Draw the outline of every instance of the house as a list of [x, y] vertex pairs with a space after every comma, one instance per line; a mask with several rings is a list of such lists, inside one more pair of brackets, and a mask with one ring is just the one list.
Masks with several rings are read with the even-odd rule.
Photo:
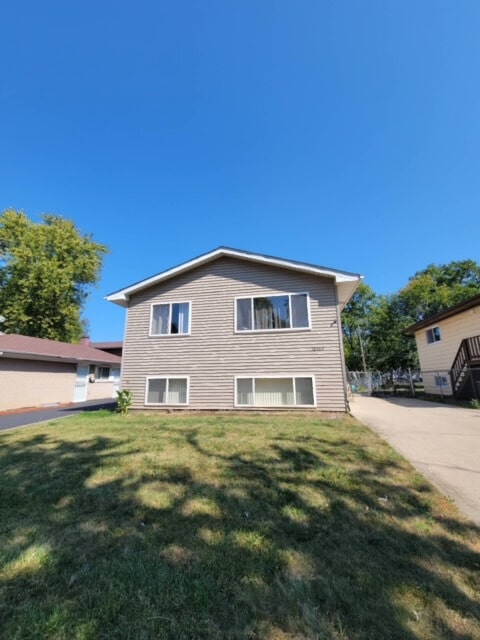
[[109, 342], [90, 342], [90, 346], [97, 349], [122, 357], [123, 341], [111, 341]]
[[434, 315], [409, 327], [404, 331], [405, 335], [415, 336], [426, 394], [451, 395], [458, 399], [480, 398], [480, 294], [439, 313]]
[[133, 391], [133, 409], [183, 408], [197, 410], [220, 410], [273, 408], [294, 408], [345, 411], [348, 406], [340, 313], [361, 281], [361, 276], [320, 266], [227, 248], [221, 247], [196, 258], [108, 295], [106, 299], [127, 309], [126, 327], [122, 360], [122, 387]]
[[87, 344], [73, 344], [13, 334], [0, 334], [0, 410], [7, 410], [83, 401], [116, 397], [116, 391], [119, 387], [121, 358], [117, 356], [93, 348]]

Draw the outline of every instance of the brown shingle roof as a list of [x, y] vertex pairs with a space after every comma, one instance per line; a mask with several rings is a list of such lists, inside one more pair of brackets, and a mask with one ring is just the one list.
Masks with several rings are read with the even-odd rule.
[[102, 364], [120, 365], [121, 361], [120, 357], [108, 353], [83, 344], [74, 344], [14, 334], [0, 334], [0, 355], [4, 357], [12, 357], [29, 358], [39, 360], [60, 360], [70, 362], [88, 362]]
[[120, 349], [124, 346], [122, 341], [111, 341], [109, 342], [91, 342], [91, 346], [94, 348], [99, 349]]

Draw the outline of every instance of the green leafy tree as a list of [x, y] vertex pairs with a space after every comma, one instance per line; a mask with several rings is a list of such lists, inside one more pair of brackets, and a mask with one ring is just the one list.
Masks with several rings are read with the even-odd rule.
[[474, 296], [480, 294], [480, 265], [469, 259], [439, 265], [431, 264], [411, 277], [405, 286], [395, 294], [387, 298], [379, 311], [372, 319], [373, 342], [375, 350], [375, 360], [379, 369], [409, 368], [418, 366], [418, 356], [414, 339], [403, 335], [403, 331], [409, 326], [445, 310]]
[[84, 333], [85, 325], [81, 315], [90, 287], [98, 282], [103, 259], [108, 250], [106, 246], [93, 241], [90, 235], [82, 235], [71, 221], [52, 214], [43, 214], [40, 223], [34, 223], [22, 212], [9, 209], [0, 214], [0, 314], [6, 318], [2, 327], [5, 332], [78, 343]]
[[370, 339], [370, 356], [373, 369], [384, 372], [389, 370], [414, 368], [418, 367], [418, 358], [415, 341], [403, 334], [403, 330], [411, 323], [410, 319], [402, 314], [402, 306], [398, 294], [387, 296], [378, 297], [378, 303], [372, 311], [369, 319]]
[[466, 300], [480, 293], [480, 265], [472, 260], [463, 260], [440, 265], [430, 264], [425, 269], [414, 274], [398, 292], [388, 296], [377, 296], [368, 285], [362, 284], [343, 311], [342, 319], [347, 367], [351, 370], [359, 370], [370, 369], [383, 371], [418, 367], [418, 356], [414, 339], [402, 333], [409, 326]]
[[370, 347], [370, 319], [372, 310], [378, 302], [378, 298], [372, 288], [365, 283], [361, 283], [344, 309], [342, 313], [342, 323], [344, 339], [344, 345], [346, 364], [348, 369], [352, 371], [362, 370], [366, 370], [371, 366]]
[[408, 284], [398, 292], [399, 300], [399, 313], [408, 318], [410, 324], [423, 320], [450, 307], [462, 302], [480, 293], [480, 266], [474, 260], [466, 260], [462, 261], [453, 261], [449, 264], [441, 265], [431, 264], [425, 269], [417, 273], [409, 279]]

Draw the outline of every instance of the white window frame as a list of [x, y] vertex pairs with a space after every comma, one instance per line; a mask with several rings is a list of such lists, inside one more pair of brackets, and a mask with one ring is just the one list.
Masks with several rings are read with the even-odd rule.
[[[106, 382], [111, 381], [112, 377], [112, 368], [108, 365], [95, 365], [93, 364], [89, 366], [89, 375], [92, 381], [101, 382]], [[108, 369], [108, 377], [100, 377], [100, 371], [103, 369]]]
[[[189, 336], [191, 333], [192, 309], [192, 302], [189, 300], [183, 300], [181, 301], [175, 300], [171, 301], [161, 301], [153, 302], [150, 309], [149, 332], [149, 337], [161, 338], [168, 337], [178, 337]], [[169, 333], [153, 333], [153, 315], [154, 307], [162, 305], [169, 305], [169, 320], [171, 320], [172, 307], [175, 304], [188, 304], [189, 309], [188, 324], [188, 331], [184, 333], [171, 333], [170, 331], [171, 321], [169, 323]]]
[[[273, 333], [299, 331], [311, 331], [310, 295], [308, 291], [303, 291], [299, 292], [273, 292], [251, 295], [244, 295], [236, 296], [234, 300], [234, 333], [239, 335], [257, 333]], [[307, 312], [308, 326], [304, 327], [297, 327], [266, 329], [253, 329], [237, 330], [237, 301], [240, 300], [250, 299], [251, 303], [252, 324], [254, 321], [254, 314], [253, 303], [254, 299], [285, 296], [289, 296], [290, 319], [291, 317], [291, 296], [306, 296], [307, 306]]]
[[[442, 333], [440, 328], [441, 327], [437, 325], [435, 326], [430, 328], [426, 330], [426, 340], [428, 345], [439, 343], [442, 339]], [[436, 336], [436, 330], [438, 330], [438, 339]]]
[[[189, 406], [190, 376], [186, 375], [174, 375], [160, 374], [158, 375], [152, 375], [146, 376], [145, 392], [145, 396], [144, 401], [145, 406], [155, 406], [159, 407], [172, 406]], [[168, 398], [168, 391], [169, 380], [186, 380], [187, 387], [186, 392], [186, 403], [170, 403], [168, 402], [164, 403], [148, 402], [149, 380], [156, 380], [160, 379], [164, 379], [167, 381], [167, 385], [166, 389]]]
[[[266, 373], [268, 374], [248, 374], [236, 375], [234, 379], [234, 406], [240, 408], [257, 408], [282, 409], [311, 408], [317, 408], [316, 385], [315, 376], [309, 373], [307, 374], [293, 374], [273, 375]], [[295, 378], [309, 378], [312, 380], [313, 404], [271, 405], [261, 405], [255, 404], [255, 379], [293, 379], [293, 392], [295, 400], [296, 398], [296, 393]], [[240, 379], [253, 379], [253, 390], [254, 404], [240, 404], [238, 401], [238, 386], [237, 381]]]
[[434, 377], [435, 386], [438, 388], [442, 388], [443, 389], [449, 387], [449, 384], [448, 375], [436, 374]]

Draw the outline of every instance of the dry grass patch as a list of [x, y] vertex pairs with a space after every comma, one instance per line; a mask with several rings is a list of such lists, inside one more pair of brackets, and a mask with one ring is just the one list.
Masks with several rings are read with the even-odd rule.
[[382, 440], [349, 417], [324, 417], [309, 413], [246, 415], [116, 415], [100, 411], [0, 435], [0, 637], [16, 640], [45, 638], [74, 640], [123, 639], [247, 639], [406, 640], [430, 638], [472, 639], [480, 637], [480, 532]]

